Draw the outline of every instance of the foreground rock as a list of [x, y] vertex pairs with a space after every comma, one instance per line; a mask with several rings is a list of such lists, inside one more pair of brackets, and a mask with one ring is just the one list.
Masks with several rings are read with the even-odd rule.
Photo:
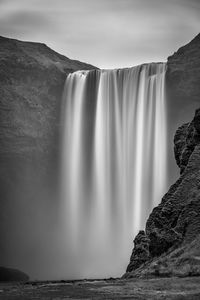
[[18, 270], [9, 268], [1, 267], [0, 268], [0, 282], [4, 282], [19, 281], [27, 281], [29, 280], [29, 276], [23, 272]]
[[[127, 278], [138, 276], [170, 276], [174, 275], [179, 276], [187, 276], [200, 275], [200, 111], [198, 108], [192, 121], [179, 127], [174, 138], [174, 144], [175, 158], [180, 170], [180, 177], [164, 196], [160, 204], [154, 208], [147, 221], [145, 231], [140, 231], [134, 241], [134, 247], [129, 264], [124, 277]], [[183, 47], [168, 60], [168, 71], [167, 78], [170, 97], [190, 101], [196, 102], [200, 107], [200, 91], [199, 87], [200, 73], [200, 34], [191, 43]]]

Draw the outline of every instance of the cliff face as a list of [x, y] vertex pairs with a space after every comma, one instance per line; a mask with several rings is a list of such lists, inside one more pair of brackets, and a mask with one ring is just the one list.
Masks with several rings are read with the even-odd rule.
[[[185, 276], [192, 275], [200, 275], [200, 174], [200, 111], [198, 108], [192, 121], [179, 127], [174, 138], [174, 150], [176, 162], [180, 169], [180, 177], [170, 188], [164, 196], [160, 204], [154, 208], [147, 221], [145, 231], [140, 231], [134, 241], [134, 247], [125, 277], [156, 275], [170, 276], [171, 275]], [[168, 60], [167, 83], [167, 90], [169, 101], [173, 101], [175, 106], [187, 101], [189, 102], [188, 107], [196, 106], [200, 106], [200, 34], [192, 42], [181, 48], [172, 56]]]
[[[166, 83], [166, 87], [168, 108], [168, 120], [169, 118], [168, 131], [169, 138], [171, 141], [171, 149], [168, 149], [168, 153], [170, 153], [168, 160], [170, 165], [174, 164], [173, 145], [173, 138], [176, 131], [183, 123], [190, 122], [194, 115], [195, 110], [200, 107], [200, 84], [199, 86], [200, 78], [200, 33], [192, 41], [186, 45], [182, 47], [176, 52], [168, 58], [167, 64]], [[172, 184], [177, 178], [179, 174], [178, 170], [176, 169], [174, 165], [174, 169], [170, 169], [170, 183]]]
[[58, 205], [57, 181], [59, 130], [59, 126], [61, 111], [61, 98], [66, 77], [69, 72], [85, 69], [95, 69], [91, 65], [72, 60], [55, 52], [43, 44], [26, 42], [0, 37], [0, 200], [0, 265], [12, 265], [19, 266], [26, 271], [26, 266], [32, 264], [33, 268], [39, 251], [43, 252], [44, 244], [50, 242], [52, 236], [47, 237], [47, 233], [54, 231], [54, 226], [57, 221], [56, 209]]
[[0, 155], [11, 153], [22, 155], [26, 153], [32, 154], [33, 151], [49, 152], [52, 141], [51, 137], [55, 139], [55, 132], [59, 121], [60, 105], [61, 98], [66, 75], [70, 72], [83, 69], [95, 69], [90, 65], [69, 59], [53, 51], [44, 44], [25, 42], [0, 37], [0, 131]]
[[200, 92], [200, 84], [199, 86], [200, 78], [200, 34], [198, 34], [190, 43], [182, 47], [176, 52], [168, 58], [167, 66], [168, 65], [167, 77], [168, 83], [168, 91], [175, 99], [175, 96], [178, 100], [182, 101], [186, 100], [190, 102], [195, 101], [199, 102]]

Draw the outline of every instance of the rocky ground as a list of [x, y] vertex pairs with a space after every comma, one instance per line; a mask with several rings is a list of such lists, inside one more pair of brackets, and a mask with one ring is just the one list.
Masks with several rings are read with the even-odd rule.
[[48, 300], [77, 299], [140, 299], [140, 300], [175, 299], [200, 300], [200, 277], [190, 277], [186, 278], [156, 278], [152, 279], [116, 280], [78, 281], [41, 282], [15, 283], [11, 284], [0, 283], [0, 299], [5, 300], [10, 300], [43, 299]]

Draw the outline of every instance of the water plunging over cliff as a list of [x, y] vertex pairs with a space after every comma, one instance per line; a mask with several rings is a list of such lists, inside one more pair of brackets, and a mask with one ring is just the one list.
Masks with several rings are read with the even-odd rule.
[[72, 264], [78, 272], [74, 271], [75, 277], [96, 277], [121, 275], [125, 270], [131, 251], [133, 238], [139, 229], [143, 228], [147, 217], [151, 210], [160, 200], [166, 189], [167, 179], [167, 168], [166, 164], [167, 156], [167, 135], [165, 89], [165, 75], [166, 65], [163, 63], [143, 65], [128, 69], [108, 70], [79, 71], [68, 75], [65, 87], [64, 99], [65, 103], [62, 164], [63, 198], [62, 209], [66, 230], [66, 237]]

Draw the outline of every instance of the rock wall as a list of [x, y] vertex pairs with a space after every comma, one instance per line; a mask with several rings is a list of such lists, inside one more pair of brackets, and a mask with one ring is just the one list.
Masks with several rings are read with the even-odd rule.
[[166, 86], [168, 109], [168, 121], [169, 119], [168, 130], [169, 140], [171, 140], [170, 147], [167, 152], [170, 153], [168, 160], [170, 165], [175, 166], [169, 170], [169, 174], [170, 184], [174, 183], [179, 175], [179, 171], [176, 167], [174, 161], [173, 139], [176, 131], [183, 123], [187, 123], [191, 121], [194, 115], [195, 110], [200, 107], [200, 89], [199, 85], [200, 67], [200, 33], [192, 41], [186, 45], [182, 47], [176, 52], [168, 58], [167, 65], [166, 82]]
[[50, 152], [50, 143], [52, 147], [52, 139], [56, 138], [59, 121], [60, 107], [60, 103], [64, 84], [67, 74], [70, 72], [82, 69], [95, 69], [90, 65], [69, 59], [53, 51], [44, 44], [25, 42], [0, 37], [0, 123], [0, 155], [11, 153], [21, 155], [29, 153], [31, 156], [34, 151], [38, 151], [47, 153]]
[[[147, 221], [145, 230], [139, 232], [134, 241], [134, 246], [130, 261], [124, 277], [145, 276], [155, 275], [166, 276], [176, 275], [181, 276], [196, 275], [200, 275], [200, 248], [199, 244], [200, 238], [200, 111], [198, 108], [192, 121], [179, 127], [174, 138], [174, 151], [177, 164], [180, 169], [180, 176], [164, 196], [160, 204], [154, 208]], [[199, 35], [187, 45], [181, 48], [172, 56], [168, 58], [167, 83], [167, 93], [171, 109], [172, 119], [176, 117], [179, 106], [187, 111], [200, 106], [200, 35]], [[184, 119], [184, 114], [179, 115]]]
[[177, 98], [180, 102], [186, 100], [190, 102], [195, 101], [199, 102], [200, 90], [200, 84], [199, 86], [200, 78], [200, 34], [198, 34], [191, 42], [186, 45], [182, 47], [176, 52], [172, 55], [168, 57], [167, 65], [168, 65], [167, 77], [168, 81], [168, 93], [172, 94], [173, 98]]

